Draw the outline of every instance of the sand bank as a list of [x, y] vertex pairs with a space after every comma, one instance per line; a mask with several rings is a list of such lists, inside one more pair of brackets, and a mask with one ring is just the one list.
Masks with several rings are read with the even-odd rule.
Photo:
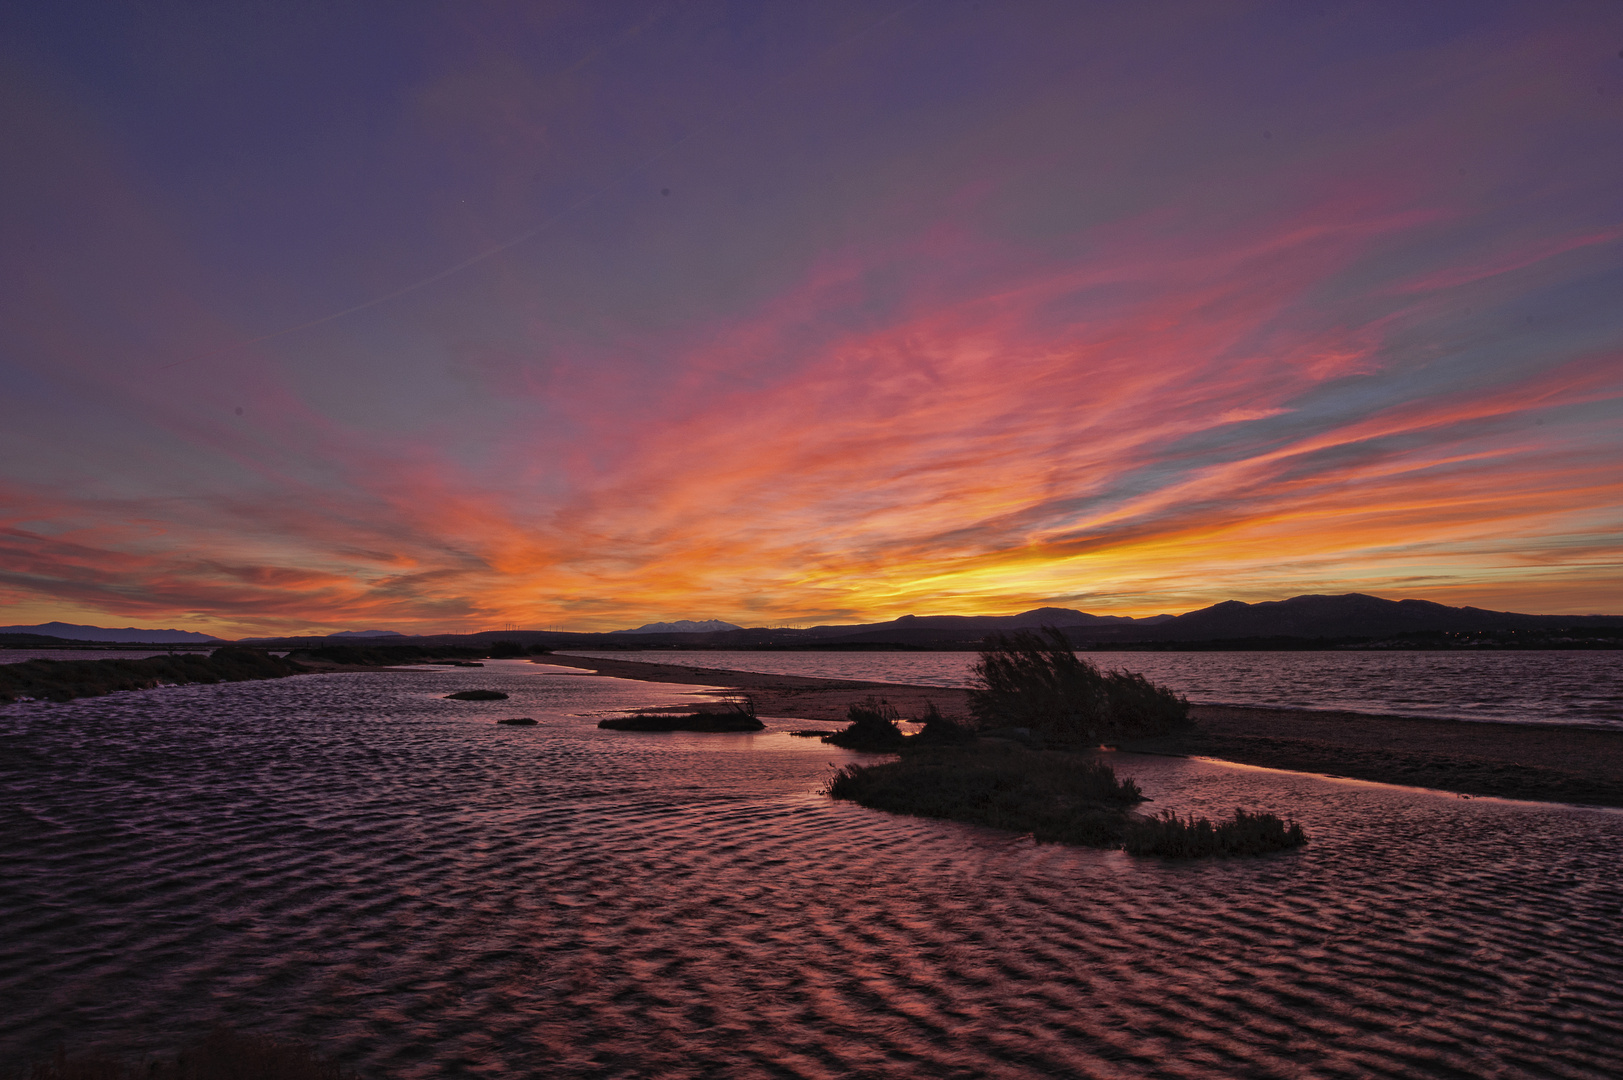
[[[1190, 710], [1197, 727], [1185, 735], [1125, 744], [1122, 749], [1214, 758], [1239, 763], [1431, 788], [1466, 794], [1623, 807], [1623, 732], [1574, 726], [1480, 723], [1350, 713], [1196, 705]], [[657, 682], [726, 687], [752, 695], [761, 716], [843, 723], [848, 705], [872, 695], [884, 697], [907, 718], [923, 715], [930, 702], [948, 716], [968, 716], [967, 692], [960, 689], [752, 673], [636, 661], [551, 655], [540, 662], [591, 670], [608, 676]]]

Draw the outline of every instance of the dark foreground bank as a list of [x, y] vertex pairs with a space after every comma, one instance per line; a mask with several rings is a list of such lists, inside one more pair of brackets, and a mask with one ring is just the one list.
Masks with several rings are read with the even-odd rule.
[[[1122, 749], [1213, 758], [1238, 763], [1442, 790], [1470, 795], [1623, 807], [1623, 732], [1570, 726], [1481, 723], [1336, 712], [1195, 705], [1189, 711], [1196, 724], [1185, 733], [1122, 744]], [[591, 670], [607, 676], [658, 682], [726, 687], [753, 696], [761, 716], [843, 722], [851, 705], [880, 694], [906, 718], [922, 717], [932, 704], [949, 717], [969, 716], [967, 690], [765, 674], [555, 654], [542, 662]]]
[[442, 664], [479, 667], [476, 658], [510, 658], [526, 655], [521, 647], [504, 641], [487, 648], [396, 646], [328, 646], [293, 650], [285, 657], [275, 656], [263, 649], [232, 645], [222, 646], [208, 654], [184, 653], [133, 659], [100, 659], [65, 661], [36, 659], [13, 664], [0, 664], [0, 704], [24, 699], [60, 701], [163, 686], [233, 682], [278, 678], [299, 674], [374, 670], [405, 665]]
[[166, 685], [230, 682], [277, 678], [304, 672], [308, 668], [261, 650], [223, 646], [209, 655], [181, 654], [133, 659], [102, 659], [78, 661], [33, 660], [0, 666], [0, 703], [28, 699], [62, 701], [123, 691], [149, 689]]

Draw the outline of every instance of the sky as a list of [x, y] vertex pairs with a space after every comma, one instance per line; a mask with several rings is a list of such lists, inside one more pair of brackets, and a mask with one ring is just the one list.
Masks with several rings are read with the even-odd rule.
[[1359, 592], [1531, 613], [1623, 613], [1623, 5], [1612, 0], [1519, 2], [799, 2], [104, 4], [60, 0], [0, 8], [0, 621], [184, 627], [227, 636], [344, 630], [611, 629], [686, 617], [774, 627], [1063, 607], [1135, 617], [1311, 593]]

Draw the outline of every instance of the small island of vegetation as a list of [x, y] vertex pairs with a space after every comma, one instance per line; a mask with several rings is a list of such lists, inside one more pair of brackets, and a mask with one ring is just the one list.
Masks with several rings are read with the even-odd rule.
[[1060, 632], [1048, 628], [1043, 634], [1022, 633], [992, 638], [974, 669], [976, 684], [970, 694], [971, 721], [944, 718], [931, 706], [917, 735], [900, 731], [897, 710], [876, 697], [849, 707], [849, 727], [825, 737], [826, 742], [853, 750], [898, 753], [899, 759], [871, 765], [849, 765], [836, 772], [825, 789], [829, 795], [892, 812], [962, 821], [1028, 834], [1037, 840], [1126, 850], [1133, 854], [1175, 857], [1263, 853], [1301, 846], [1308, 839], [1301, 827], [1271, 814], [1236, 811], [1232, 819], [1181, 818], [1169, 812], [1153, 818], [1128, 813], [1145, 798], [1131, 778], [1118, 779], [1112, 767], [1089, 753], [1105, 740], [1165, 735], [1188, 725], [1188, 701], [1132, 672], [1103, 672], [1078, 656]]
[[665, 707], [634, 712], [625, 716], [607, 718], [599, 722], [598, 728], [618, 731], [659, 732], [689, 731], [694, 732], [751, 732], [763, 730], [766, 725], [757, 718], [754, 701], [746, 695], [716, 703], [704, 703], [688, 708]]

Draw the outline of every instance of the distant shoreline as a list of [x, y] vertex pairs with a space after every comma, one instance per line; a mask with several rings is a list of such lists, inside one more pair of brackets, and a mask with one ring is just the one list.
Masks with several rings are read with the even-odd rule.
[[[1187, 734], [1120, 744], [1120, 750], [1205, 757], [1236, 763], [1441, 790], [1467, 795], [1623, 807], [1623, 731], [1575, 726], [1444, 720], [1305, 709], [1194, 705], [1195, 730]], [[931, 702], [946, 715], [968, 716], [968, 692], [962, 689], [744, 672], [651, 662], [552, 654], [535, 662], [593, 671], [601, 675], [652, 682], [718, 687], [751, 695], [761, 716], [843, 723], [848, 705], [874, 694], [887, 699], [907, 718], [922, 715]]]

